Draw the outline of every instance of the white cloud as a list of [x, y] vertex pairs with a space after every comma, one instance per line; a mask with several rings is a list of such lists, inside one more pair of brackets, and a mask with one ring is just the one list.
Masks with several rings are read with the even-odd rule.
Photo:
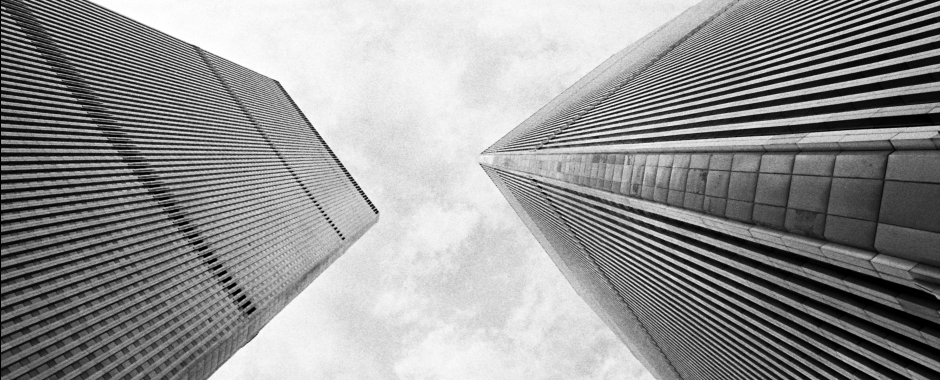
[[411, 223], [405, 230], [405, 238], [402, 245], [407, 249], [413, 249], [419, 252], [432, 253], [453, 249], [461, 242], [467, 238], [471, 230], [479, 220], [480, 216], [478, 212], [459, 205], [449, 208], [436, 204], [425, 204], [415, 212], [414, 216], [410, 218]]
[[422, 295], [411, 289], [407, 290], [387, 290], [380, 295], [372, 310], [373, 314], [381, 318], [385, 318], [395, 320], [399, 323], [417, 323], [428, 317], [426, 311], [430, 308], [430, 302], [427, 297]]
[[540, 262], [542, 252], [532, 243], [523, 254], [531, 262], [527, 266], [525, 288], [521, 289], [522, 301], [515, 306], [509, 316], [496, 328], [473, 327], [462, 320], [463, 315], [446, 321], [424, 314], [423, 322], [435, 327], [422, 335], [416, 334], [403, 337], [405, 355], [398, 360], [394, 367], [399, 378], [406, 379], [606, 379], [628, 380], [639, 379], [648, 374], [596, 316], [584, 319], [584, 305], [569, 286], [560, 279], [561, 275], [550, 263]]
[[453, 325], [445, 325], [427, 334], [424, 339], [408, 351], [406, 357], [395, 364], [395, 373], [402, 379], [428, 380], [437, 379], [523, 379], [524, 370], [516, 363], [482, 331], [463, 331]]

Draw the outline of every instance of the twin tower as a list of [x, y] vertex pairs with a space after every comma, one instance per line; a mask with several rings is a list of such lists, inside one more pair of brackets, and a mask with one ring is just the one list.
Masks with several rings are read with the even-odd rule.
[[[480, 164], [574, 287], [657, 379], [940, 379], [940, 59], [940, 5], [926, 1], [818, 1], [706, 0], [609, 59], [482, 153]], [[379, 213], [278, 82], [85, 1], [2, 0], [2, 92], [2, 379], [205, 379], [377, 221]]]

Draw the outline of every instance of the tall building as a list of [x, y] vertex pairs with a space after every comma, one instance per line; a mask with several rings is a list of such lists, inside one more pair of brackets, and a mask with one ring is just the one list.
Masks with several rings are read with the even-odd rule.
[[377, 221], [379, 213], [278, 82], [88, 2], [2, 0], [2, 342], [2, 379], [205, 379], [261, 329], [276, 314]]
[[480, 161], [483, 168], [576, 290], [657, 379], [940, 379], [940, 140], [940, 44], [940, 3], [928, 1], [813, 1], [707, 0], [613, 56], [483, 152]]

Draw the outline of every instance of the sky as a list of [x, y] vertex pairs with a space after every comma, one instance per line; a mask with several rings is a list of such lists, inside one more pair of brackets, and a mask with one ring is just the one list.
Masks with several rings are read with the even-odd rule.
[[651, 376], [573, 290], [477, 163], [478, 154], [607, 58], [697, 3], [689, 0], [541, 0], [401, 1], [95, 0], [103, 6], [280, 81], [380, 211], [380, 221], [213, 375], [210, 380], [374, 379], [567, 379], [652, 380]]

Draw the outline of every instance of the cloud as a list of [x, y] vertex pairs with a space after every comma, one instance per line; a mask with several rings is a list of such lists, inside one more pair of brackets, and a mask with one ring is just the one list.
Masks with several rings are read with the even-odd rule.
[[460, 314], [447, 318], [436, 317], [432, 314], [422, 314], [423, 323], [434, 327], [426, 334], [414, 334], [403, 337], [404, 355], [397, 360], [394, 366], [396, 375], [402, 379], [605, 379], [629, 380], [640, 379], [648, 374], [596, 316], [585, 319], [583, 313], [585, 306], [568, 284], [560, 280], [561, 275], [554, 266], [541, 260], [543, 254], [533, 241], [521, 254], [526, 261], [521, 301], [516, 303], [509, 314], [485, 328], [464, 320], [480, 316], [472, 313]]
[[412, 214], [389, 226], [396, 229], [397, 238], [391, 241], [389, 253], [382, 261], [381, 265], [386, 269], [386, 278], [406, 278], [405, 287], [411, 286], [406, 279], [413, 280], [430, 274], [451, 272], [455, 270], [457, 251], [480, 221], [481, 215], [477, 212], [459, 204], [449, 207], [434, 203], [427, 203], [420, 206]]
[[378, 317], [395, 320], [399, 323], [418, 323], [427, 316], [426, 313], [430, 306], [430, 302], [428, 298], [413, 290], [389, 290], [382, 293], [378, 298], [371, 312]]
[[395, 371], [399, 378], [420, 380], [427, 379], [522, 379], [525, 371], [509, 357], [506, 356], [504, 350], [499, 347], [481, 331], [463, 331], [452, 325], [445, 325], [426, 335], [423, 340], [409, 350], [404, 358], [396, 363]]
[[415, 212], [407, 229], [403, 245], [404, 249], [413, 250], [425, 253], [436, 253], [454, 248], [461, 242], [467, 238], [471, 230], [479, 221], [480, 215], [477, 211], [458, 205], [449, 208], [438, 204], [433, 203], [424, 205]]

